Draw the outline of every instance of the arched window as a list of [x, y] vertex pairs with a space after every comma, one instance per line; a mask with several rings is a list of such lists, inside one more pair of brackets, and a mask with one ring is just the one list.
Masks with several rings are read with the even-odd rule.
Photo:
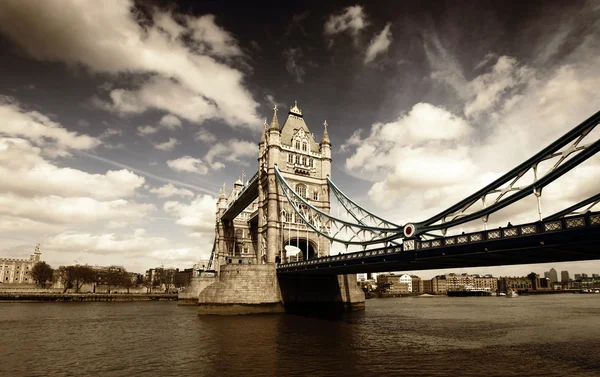
[[293, 156], [292, 154], [288, 154], [288, 163], [291, 163], [289, 164], [293, 163]]
[[302, 165], [306, 165], [305, 166], [307, 165], [307, 161], [306, 157], [303, 156], [302, 159]]
[[313, 160], [311, 157], [309, 161], [309, 165], [312, 169], [313, 165]]
[[306, 185], [302, 184], [297, 184], [295, 188], [295, 191], [303, 198], [307, 198], [307, 189]]
[[307, 144], [308, 143], [304, 142], [302, 144], [302, 149], [303, 151], [307, 151]]
[[318, 195], [318, 190], [315, 190], [313, 193], [313, 200], [318, 201], [319, 193]]
[[299, 155], [296, 155], [295, 158], [295, 163], [298, 164], [299, 164], [300, 159]]
[[293, 221], [293, 213], [290, 211], [286, 211], [285, 214], [285, 221], [288, 223], [292, 223]]
[[299, 150], [300, 148], [300, 141], [297, 140], [295, 143], [295, 148]]

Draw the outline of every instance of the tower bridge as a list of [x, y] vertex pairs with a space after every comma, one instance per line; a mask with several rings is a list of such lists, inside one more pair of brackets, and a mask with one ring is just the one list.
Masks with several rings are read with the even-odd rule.
[[[600, 121], [599, 111], [532, 157], [483, 188], [445, 210], [423, 221], [397, 224], [366, 210], [342, 192], [331, 178], [331, 145], [325, 120], [319, 143], [307, 126], [301, 109], [294, 103], [281, 127], [276, 106], [270, 123], [265, 122], [258, 148], [258, 170], [247, 182], [237, 179], [228, 195], [225, 185], [217, 201], [215, 240], [210, 262], [216, 275], [200, 276], [196, 282], [200, 313], [230, 314], [292, 310], [314, 307], [341, 310], [359, 310], [364, 308], [364, 296], [356, 284], [356, 273], [454, 268], [600, 259], [600, 212], [593, 212], [600, 199], [600, 193], [544, 218], [541, 203], [543, 189], [600, 151], [600, 140], [594, 130]], [[488, 230], [488, 217], [530, 195], [536, 197], [538, 222]], [[460, 225], [481, 219], [480, 231], [451, 235]], [[331, 215], [331, 200], [336, 201], [344, 215]], [[342, 245], [346, 252], [331, 253], [334, 243]]]

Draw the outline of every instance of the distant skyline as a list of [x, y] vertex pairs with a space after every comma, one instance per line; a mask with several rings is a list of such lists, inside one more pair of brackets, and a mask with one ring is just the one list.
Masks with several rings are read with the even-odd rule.
[[[600, 109], [600, 3], [593, 1], [497, 1], [323, 2], [308, 6], [295, 2], [261, 7], [249, 2], [233, 6], [219, 2], [0, 0], [0, 47], [4, 53], [0, 63], [0, 232], [0, 257], [28, 257], [39, 241], [43, 259], [54, 267], [67, 264], [121, 265], [137, 273], [162, 264], [182, 268], [209, 257], [214, 237], [215, 203], [219, 188], [255, 171], [262, 120], [271, 118], [274, 104], [284, 111], [297, 100], [310, 130], [320, 139], [326, 119], [333, 150], [333, 180], [346, 194], [371, 211], [398, 223], [421, 221], [463, 198], [520, 163]], [[599, 192], [600, 159], [597, 155], [544, 190], [541, 205], [546, 215]], [[406, 271], [426, 277], [448, 272], [489, 273], [520, 276], [552, 268], [590, 274], [600, 271], [599, 261], [432, 271]], [[537, 220], [536, 200], [529, 198], [490, 217], [490, 227]], [[467, 224], [457, 232], [483, 225]]]

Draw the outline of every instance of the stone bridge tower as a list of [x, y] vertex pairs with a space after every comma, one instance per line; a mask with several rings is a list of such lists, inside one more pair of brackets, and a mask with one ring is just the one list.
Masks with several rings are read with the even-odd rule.
[[[321, 237], [303, 222], [288, 202], [278, 185], [275, 175], [274, 166], [277, 165], [283, 176], [297, 192], [313, 205], [326, 213], [330, 213], [330, 198], [326, 178], [331, 175], [331, 145], [325, 121], [322, 139], [318, 144], [305, 122], [300, 108], [295, 104], [290, 109], [284, 124], [280, 127], [278, 117], [278, 110], [275, 105], [273, 118], [269, 126], [265, 120], [263, 133], [259, 146], [258, 169], [259, 178], [258, 211], [258, 221], [259, 259], [266, 263], [274, 263], [280, 260], [303, 259], [329, 255], [330, 243], [326, 238]], [[302, 252], [295, 255], [287, 255], [287, 250], [293, 249], [288, 246], [296, 246]]]

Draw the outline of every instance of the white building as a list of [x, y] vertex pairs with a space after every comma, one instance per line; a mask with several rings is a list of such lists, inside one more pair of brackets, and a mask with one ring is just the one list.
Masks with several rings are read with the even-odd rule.
[[408, 291], [412, 293], [412, 278], [411, 276], [407, 274], [404, 274], [400, 276], [399, 280], [401, 284], [404, 283], [408, 285]]
[[29, 259], [0, 258], [0, 284], [35, 284], [31, 276], [31, 271], [36, 263], [40, 261], [41, 252], [39, 250], [39, 245], [37, 245], [34, 254], [31, 255]]

